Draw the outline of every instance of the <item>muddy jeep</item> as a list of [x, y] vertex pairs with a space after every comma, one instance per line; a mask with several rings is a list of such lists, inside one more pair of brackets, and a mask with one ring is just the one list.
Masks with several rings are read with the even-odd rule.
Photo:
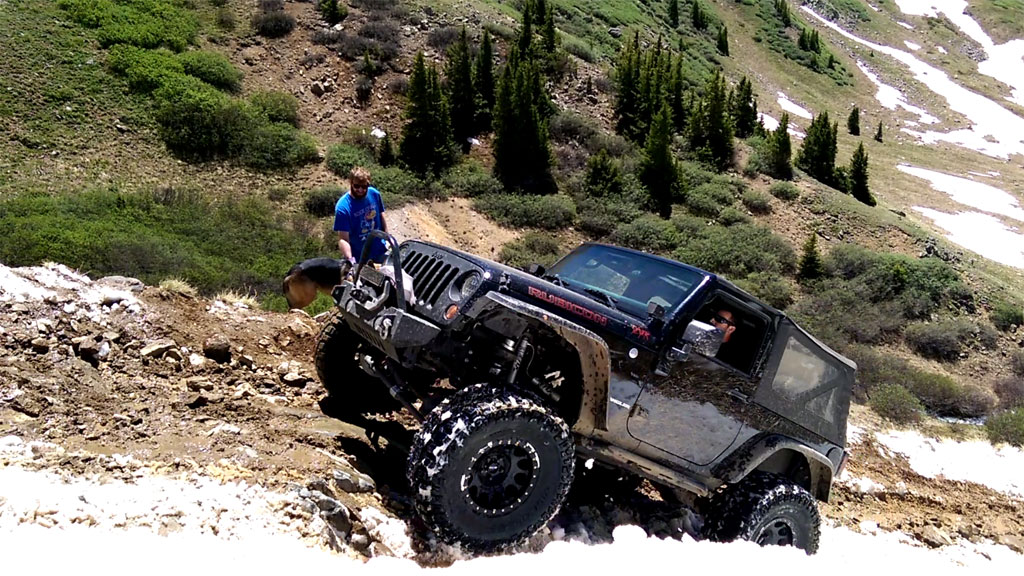
[[827, 501], [832, 483], [845, 461], [846, 422], [856, 366], [801, 329], [793, 320], [718, 276], [678, 262], [629, 249], [591, 243], [582, 245], [547, 270], [535, 265], [527, 272], [423, 240], [402, 243], [378, 232], [392, 245], [389, 263], [381, 269], [360, 265], [334, 292], [337, 308], [319, 335], [316, 351], [317, 372], [330, 397], [364, 413], [396, 400], [421, 422], [408, 458], [407, 475], [418, 514], [441, 539], [477, 551], [490, 551], [523, 541], [547, 523], [563, 503], [579, 460], [633, 473], [690, 500], [705, 515], [705, 535], [716, 540], [748, 539], [763, 544], [793, 545], [813, 554], [820, 538], [817, 500]]

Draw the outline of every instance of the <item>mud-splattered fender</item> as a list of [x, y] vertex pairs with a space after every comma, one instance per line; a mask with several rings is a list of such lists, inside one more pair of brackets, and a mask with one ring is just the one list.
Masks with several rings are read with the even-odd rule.
[[518, 299], [496, 292], [491, 292], [476, 301], [465, 314], [470, 317], [475, 318], [498, 307], [504, 308], [520, 317], [532, 319], [544, 324], [569, 343], [578, 353], [580, 362], [583, 388], [579, 415], [573, 427], [573, 432], [587, 436], [596, 429], [607, 430], [608, 389], [611, 369], [609, 349], [607, 343], [595, 333], [573, 322]]
[[[819, 500], [824, 501], [828, 500], [831, 487], [833, 472], [835, 464], [827, 457], [806, 444], [778, 434], [762, 434], [747, 441], [712, 470], [713, 476], [727, 483], [735, 483], [746, 477], [753, 471], [773, 464], [772, 458], [787, 463], [791, 457], [801, 458], [807, 463], [809, 471], [809, 485], [804, 487]], [[766, 471], [784, 474], [784, 470], [767, 469]]]

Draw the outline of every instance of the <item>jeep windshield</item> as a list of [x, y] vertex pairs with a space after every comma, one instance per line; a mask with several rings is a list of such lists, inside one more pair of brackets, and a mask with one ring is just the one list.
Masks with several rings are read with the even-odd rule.
[[626, 313], [639, 318], [646, 318], [649, 303], [654, 302], [671, 311], [686, 299], [701, 283], [703, 275], [686, 267], [642, 254], [599, 245], [584, 245], [557, 262], [544, 277], [573, 290], [587, 295], [604, 304], [610, 305]]

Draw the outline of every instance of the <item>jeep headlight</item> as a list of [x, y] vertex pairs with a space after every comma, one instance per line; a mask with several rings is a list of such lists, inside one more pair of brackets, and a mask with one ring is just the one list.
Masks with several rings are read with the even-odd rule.
[[449, 294], [450, 299], [454, 302], [459, 302], [473, 293], [480, 286], [482, 278], [478, 272], [473, 271], [460, 277], [451, 287]]

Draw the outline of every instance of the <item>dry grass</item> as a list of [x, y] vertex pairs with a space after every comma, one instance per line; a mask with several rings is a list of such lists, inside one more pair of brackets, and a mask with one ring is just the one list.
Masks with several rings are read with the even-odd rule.
[[198, 295], [198, 290], [182, 279], [176, 278], [171, 278], [160, 281], [159, 288], [167, 292], [191, 298], [196, 298]]
[[215, 300], [220, 300], [230, 305], [236, 305], [240, 304], [252, 309], [259, 309], [260, 306], [258, 301], [253, 297], [247, 294], [242, 294], [233, 290], [227, 290], [217, 294]]

